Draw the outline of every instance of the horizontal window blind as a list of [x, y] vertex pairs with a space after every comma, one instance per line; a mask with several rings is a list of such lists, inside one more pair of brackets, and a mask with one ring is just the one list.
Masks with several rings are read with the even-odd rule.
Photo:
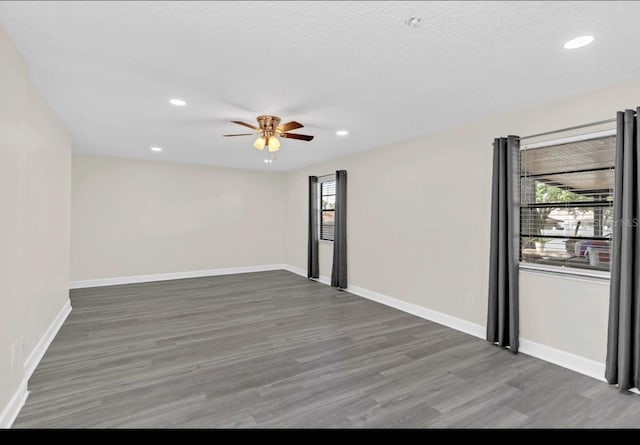
[[610, 267], [610, 255], [613, 226], [613, 205], [615, 150], [615, 135], [520, 151], [521, 208], [520, 221], [520, 262], [577, 268], [609, 271]]
[[321, 240], [334, 241], [335, 200], [336, 198], [336, 180], [331, 180], [329, 181], [320, 182], [321, 194], [320, 192], [321, 200], [320, 236]]

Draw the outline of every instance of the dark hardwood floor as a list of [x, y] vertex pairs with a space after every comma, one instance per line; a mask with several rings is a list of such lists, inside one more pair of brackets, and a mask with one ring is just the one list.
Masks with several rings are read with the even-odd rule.
[[266, 272], [75, 290], [71, 292], [73, 310], [29, 382], [30, 396], [13, 427], [197, 427], [299, 427], [303, 428], [358, 427], [636, 427], [640, 426], [640, 396], [627, 393], [593, 379], [522, 354], [516, 356], [476, 338], [362, 298], [342, 292], [285, 271]]

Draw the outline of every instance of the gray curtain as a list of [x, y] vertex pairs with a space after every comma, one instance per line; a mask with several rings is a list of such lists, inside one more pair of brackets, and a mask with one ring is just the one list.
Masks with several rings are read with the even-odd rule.
[[318, 232], [319, 228], [318, 219], [319, 215], [318, 182], [318, 176], [309, 176], [309, 183], [308, 226], [308, 263], [307, 278], [319, 278], [319, 256], [318, 252], [319, 234]]
[[333, 264], [332, 269], [331, 286], [343, 289], [347, 289], [347, 250], [346, 229], [347, 207], [347, 172], [339, 169], [336, 173], [336, 199], [335, 208]]
[[492, 188], [490, 265], [487, 330], [486, 337], [488, 341], [495, 343], [502, 347], [509, 347], [511, 352], [517, 353], [519, 346], [519, 285], [518, 281], [519, 241], [520, 169], [519, 165], [520, 153], [519, 137], [510, 135], [508, 138], [498, 138], [493, 141], [493, 177]]
[[611, 260], [610, 299], [606, 370], [605, 375], [608, 382], [619, 385], [620, 389], [628, 389], [640, 386], [640, 233], [638, 226], [640, 215], [640, 188], [639, 184], [640, 158], [638, 151], [639, 126], [637, 114], [632, 109], [617, 113], [617, 126], [613, 222], [613, 240]]

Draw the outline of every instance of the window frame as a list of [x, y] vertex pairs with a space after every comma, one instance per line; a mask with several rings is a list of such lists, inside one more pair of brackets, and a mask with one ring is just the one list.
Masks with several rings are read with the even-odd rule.
[[[322, 218], [323, 212], [328, 210], [333, 211], [335, 216], [335, 209], [322, 210], [322, 197], [323, 199], [322, 190], [322, 184], [328, 182], [335, 182], [336, 178], [335, 174], [330, 174], [318, 178], [318, 207], [319, 211], [318, 220], [318, 228], [319, 242], [332, 243], [335, 241], [332, 239], [328, 239], [322, 238]], [[329, 196], [336, 196], [335, 195], [326, 195]]]
[[[523, 261], [521, 251], [519, 257], [519, 269], [521, 270], [559, 277], [565, 277], [591, 279], [600, 281], [605, 280], [610, 280], [610, 271], [604, 271], [592, 269], [567, 266], [563, 266], [549, 265]], [[579, 134], [572, 136], [547, 140], [521, 145], [520, 150], [521, 153], [527, 150], [565, 144], [567, 143], [578, 142], [617, 135], [617, 128]], [[519, 249], [521, 249], [522, 236], [520, 226], [518, 234]], [[520, 164], [518, 161], [518, 176], [521, 177]], [[519, 211], [523, 210], [522, 203], [519, 203]]]

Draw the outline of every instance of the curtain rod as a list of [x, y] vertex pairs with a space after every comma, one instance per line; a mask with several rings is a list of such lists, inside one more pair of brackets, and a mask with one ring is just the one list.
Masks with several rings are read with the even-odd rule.
[[603, 124], [614, 122], [616, 122], [617, 118], [609, 119], [590, 123], [576, 126], [569, 127], [537, 134], [525, 136], [520, 138], [520, 140], [528, 139], [543, 136], [549, 135], [562, 132], [567, 131]]

